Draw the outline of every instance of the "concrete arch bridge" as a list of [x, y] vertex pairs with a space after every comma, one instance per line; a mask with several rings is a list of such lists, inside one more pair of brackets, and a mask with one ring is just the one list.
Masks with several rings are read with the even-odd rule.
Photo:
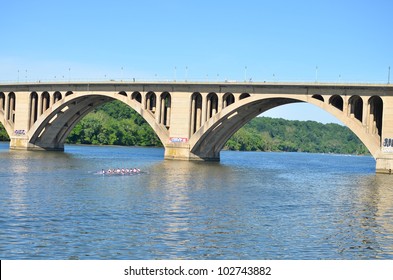
[[148, 122], [165, 146], [165, 159], [198, 160], [219, 160], [221, 150], [228, 139], [248, 121], [267, 110], [281, 105], [299, 102], [308, 102], [330, 113], [351, 129], [365, 145], [376, 160], [376, 171], [380, 173], [391, 173], [393, 168], [393, 86], [378, 84], [332, 84], [310, 83], [210, 83], [182, 82], [82, 82], [80, 83], [52, 83], [0, 84], [0, 120], [10, 137], [10, 148], [29, 150], [64, 150], [64, 142], [74, 126], [88, 113], [101, 104], [113, 100], [120, 100], [136, 111]]

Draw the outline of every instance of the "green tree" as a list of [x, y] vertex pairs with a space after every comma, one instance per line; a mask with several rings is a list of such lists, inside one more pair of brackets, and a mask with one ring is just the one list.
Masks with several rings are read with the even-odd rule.
[[0, 141], [8, 141], [10, 140], [8, 135], [3, 125], [0, 122]]
[[67, 138], [66, 143], [83, 144], [107, 145], [148, 146], [161, 146], [162, 144], [154, 132], [141, 116], [133, 110], [127, 105], [119, 101], [113, 101], [102, 105], [86, 116], [76, 125]]

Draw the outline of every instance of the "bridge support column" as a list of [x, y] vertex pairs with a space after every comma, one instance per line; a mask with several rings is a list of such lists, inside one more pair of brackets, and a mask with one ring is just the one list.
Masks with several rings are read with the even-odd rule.
[[11, 137], [10, 138], [10, 149], [15, 150], [39, 151], [64, 151], [64, 144], [59, 144], [55, 145], [51, 144], [45, 145], [40, 145], [40, 146], [30, 143], [30, 139], [24, 136], [18, 136], [20, 137], [13, 136]]
[[[382, 132], [380, 144], [381, 148], [380, 153], [376, 157], [376, 172], [378, 173], [393, 174], [393, 96], [383, 96], [383, 106], [381, 105], [379, 109], [382, 110], [383, 107], [382, 123], [382, 127], [379, 128]], [[378, 133], [378, 128], [376, 124], [377, 115], [378, 115], [374, 108], [375, 104], [373, 102], [369, 112], [372, 114], [368, 116], [371, 118], [372, 122], [373, 129], [375, 129], [375, 133]], [[369, 106], [370, 108], [370, 101]]]
[[178, 160], [199, 161], [218, 161], [220, 160], [219, 153], [218, 155], [206, 156], [199, 156], [195, 154], [190, 151], [190, 145], [186, 143], [173, 143], [165, 145], [165, 159], [170, 160]]
[[28, 150], [29, 144], [29, 140], [28, 131], [29, 127], [30, 107], [29, 92], [17, 92], [15, 97], [16, 101], [15, 112], [15, 121], [13, 125], [13, 130], [10, 136], [10, 149]]
[[19, 150], [28, 150], [29, 143], [29, 139], [23, 135], [19, 136], [12, 135], [10, 138], [10, 149]]
[[385, 174], [393, 174], [393, 156], [387, 157], [381, 157], [376, 159], [376, 173]]
[[174, 144], [169, 144], [165, 145], [165, 156], [164, 154], [165, 159], [178, 160], [190, 160], [190, 148], [188, 144], [178, 143], [172, 143]]

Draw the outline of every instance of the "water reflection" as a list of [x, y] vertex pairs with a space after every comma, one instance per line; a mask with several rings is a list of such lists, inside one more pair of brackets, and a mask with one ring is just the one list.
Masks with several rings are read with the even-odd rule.
[[[392, 256], [393, 249], [392, 245], [393, 221], [391, 218], [393, 209], [392, 204], [393, 193], [390, 176], [382, 175], [372, 175], [368, 176], [363, 176], [359, 177], [352, 183], [353, 187], [347, 188], [351, 190], [351, 195], [348, 200], [349, 209], [344, 209], [350, 213], [344, 217], [348, 218], [345, 222], [346, 226], [351, 229], [352, 236], [345, 236], [347, 239], [347, 244], [342, 250], [344, 256], [347, 257], [354, 254], [348, 251], [355, 251], [357, 258], [364, 258], [366, 250], [368, 256], [372, 256], [376, 258], [388, 258]], [[348, 241], [348, 237], [353, 240]]]
[[[310, 259], [357, 259], [392, 258], [393, 250], [393, 192], [390, 175], [374, 175], [372, 159], [365, 157], [340, 157], [327, 155], [223, 152], [221, 163], [162, 161], [163, 150], [119, 147], [84, 147], [66, 146], [66, 153], [18, 153], [0, 149], [0, 219], [2, 258], [53, 259]], [[143, 173], [136, 176], [102, 176], [93, 174], [97, 169], [123, 167], [141, 167]], [[15, 173], [6, 171], [11, 168]]]
[[[326, 183], [321, 182], [319, 187], [327, 190], [318, 192], [322, 195], [322, 207], [318, 207], [321, 212], [314, 215], [311, 227], [319, 225], [322, 230], [319, 234], [320, 240], [318, 241], [320, 249], [335, 248], [335, 255], [333, 250], [325, 254], [324, 258], [343, 259], [348, 259], [391, 258], [393, 251], [392, 244], [393, 228], [391, 219], [393, 208], [392, 202], [393, 194], [390, 177], [385, 175], [364, 175], [358, 176], [341, 174], [343, 176], [338, 176]], [[319, 231], [314, 228], [311, 230], [314, 234]]]
[[230, 180], [230, 176], [223, 176], [229, 169], [216, 163], [210, 163], [204, 164], [196, 162], [176, 161], [163, 161], [151, 167], [150, 172], [149, 189], [153, 192], [159, 192], [160, 200], [156, 206], [156, 210], [160, 215], [160, 223], [159, 232], [153, 238], [160, 241], [160, 246], [157, 248], [163, 250], [157, 254], [169, 255], [172, 258], [183, 258], [187, 255], [187, 251], [193, 251], [196, 247], [207, 246], [206, 250], [212, 249], [212, 244], [206, 244], [207, 240], [204, 236], [214, 231], [214, 235], [219, 235], [223, 233], [218, 228], [218, 224], [212, 221], [211, 214], [215, 212], [211, 210], [208, 194], [206, 190], [210, 189], [221, 188], [226, 185], [223, 181]]
[[383, 175], [375, 175], [375, 186], [378, 191], [379, 195], [378, 204], [377, 202], [376, 221], [380, 228], [378, 234], [376, 235], [377, 241], [381, 246], [384, 253], [380, 258], [393, 258], [393, 186], [391, 176]]

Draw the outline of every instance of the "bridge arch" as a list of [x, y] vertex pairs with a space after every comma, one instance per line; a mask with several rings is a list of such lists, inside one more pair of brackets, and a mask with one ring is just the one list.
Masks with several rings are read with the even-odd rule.
[[377, 84], [338, 84], [316, 83], [271, 83], [237, 82], [213, 83], [181, 82], [134, 82], [130, 83], [113, 81], [104, 83], [84, 82], [60, 83], [0, 84], [0, 119], [10, 136], [10, 149], [62, 149], [62, 142], [75, 124], [86, 114], [100, 104], [113, 100], [119, 100], [126, 103], [143, 117], [153, 129], [165, 146], [165, 158], [190, 160], [203, 158], [210, 159], [218, 158], [220, 150], [230, 136], [248, 121], [262, 112], [281, 105], [298, 102], [308, 102], [333, 115], [354, 132], [366, 146], [377, 161], [377, 172], [391, 172], [393, 168], [393, 146], [389, 144], [393, 138], [392, 125], [393, 115], [388, 112], [393, 102], [393, 85]]
[[331, 96], [329, 100], [329, 104], [330, 104], [335, 107], [341, 111], [343, 111], [343, 107], [344, 103], [343, 98], [339, 95], [335, 95]]
[[191, 121], [190, 128], [190, 132], [191, 136], [193, 134], [201, 127], [202, 123], [202, 97], [201, 93], [197, 92], [194, 92], [191, 97], [191, 115], [190, 119]]
[[4, 111], [5, 107], [5, 99], [6, 101], [5, 94], [2, 92], [0, 92], [0, 111]]
[[242, 99], [250, 97], [250, 94], [248, 93], [243, 93], [239, 96], [239, 100], [243, 100]]
[[350, 116], [360, 121], [361, 123], [363, 120], [363, 101], [361, 97], [357, 95], [353, 95], [355, 96], [351, 96], [348, 101], [348, 112]]
[[382, 129], [383, 121], [382, 123], [383, 111], [383, 101], [381, 97], [379, 96], [373, 96], [368, 99], [369, 112], [370, 116], [371, 116], [369, 125], [372, 129], [372, 133], [376, 133], [380, 136], [382, 136]]
[[50, 96], [48, 92], [46, 91], [44, 91], [41, 95], [40, 114], [41, 114], [47, 110], [50, 106]]
[[16, 100], [16, 96], [14, 92], [10, 92], [8, 95], [8, 102], [6, 102], [6, 120], [11, 121], [9, 122], [13, 123], [15, 122], [15, 118]]
[[209, 119], [217, 113], [219, 109], [218, 100], [219, 100], [217, 94], [214, 92], [212, 92], [207, 95], [207, 119]]
[[37, 121], [38, 115], [38, 96], [37, 92], [34, 91], [30, 93], [30, 97], [29, 115], [29, 127], [33, 126], [36, 121]]
[[149, 91], [146, 95], [145, 100], [146, 98], [146, 105], [145, 109], [149, 111], [153, 114], [155, 113], [156, 109], [156, 95], [153, 91]]
[[56, 102], [62, 99], [62, 96], [61, 92], [57, 91], [55, 92], [54, 92], [53, 96], [52, 100], [53, 98], [53, 103], [57, 103]]
[[157, 124], [153, 114], [149, 111], [143, 108], [139, 102], [128, 98], [122, 94], [118, 93], [96, 92], [92, 93], [82, 92], [66, 95], [64, 99], [59, 100], [48, 110], [38, 117], [28, 132], [30, 141], [31, 149], [60, 150], [64, 150], [64, 143], [67, 137], [77, 123], [90, 112], [99, 106], [110, 101], [118, 100], [126, 104], [142, 116], [153, 129], [162, 143], [168, 142], [169, 134], [164, 125]]
[[[252, 95], [246, 100], [242, 99], [235, 103], [225, 108], [215, 116], [214, 116], [210, 122], [206, 122], [190, 139], [190, 149], [192, 153], [202, 158], [211, 159], [219, 159], [219, 154], [221, 150], [232, 135], [253, 118], [266, 111], [279, 106], [293, 103], [306, 102], [314, 105], [331, 114], [347, 126], [365, 145], [375, 159], [380, 149], [379, 141], [380, 137], [371, 137], [364, 128], [361, 121], [357, 118], [349, 118], [347, 112], [343, 111], [344, 103], [343, 98], [339, 95], [334, 95], [329, 98], [329, 106], [318, 98], [305, 96], [279, 97], [272, 95], [265, 95], [262, 97], [256, 95]], [[381, 98], [378, 96], [369, 98], [370, 111], [373, 116], [375, 124], [374, 125], [379, 131], [382, 126], [382, 117], [381, 108], [383, 107]], [[349, 99], [353, 102], [357, 117], [359, 117], [360, 103], [357, 95]]]
[[127, 97], [127, 93], [125, 91], [121, 91], [117, 94]]
[[311, 97], [318, 100], [324, 102], [324, 99], [322, 95], [318, 94], [315, 94]]
[[159, 114], [158, 119], [159, 117], [159, 123], [164, 125], [167, 129], [168, 128], [170, 127], [171, 107], [171, 96], [169, 92], [163, 92], [160, 96], [160, 105]]
[[140, 92], [138, 91], [134, 91], [131, 95], [131, 99], [136, 101], [140, 103], [142, 103], [142, 96]]
[[234, 103], [235, 103], [235, 98], [233, 94], [234, 93], [228, 92], [224, 94], [223, 99], [223, 108], [224, 108]]

